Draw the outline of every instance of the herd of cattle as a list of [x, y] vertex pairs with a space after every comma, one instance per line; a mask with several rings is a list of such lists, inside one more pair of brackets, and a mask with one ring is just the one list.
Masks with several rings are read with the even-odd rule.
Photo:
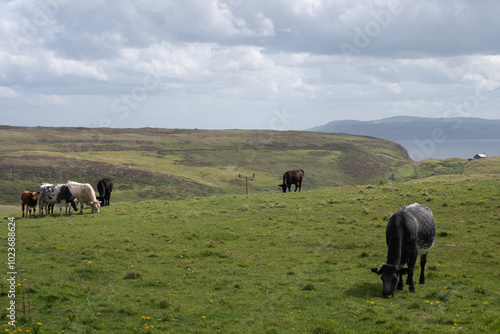
[[[413, 277], [417, 256], [420, 255], [420, 264], [421, 270], [418, 284], [425, 284], [425, 276], [424, 272], [428, 252], [434, 244], [436, 231], [434, 218], [429, 208], [416, 203], [398, 209], [390, 219], [386, 229], [386, 243], [388, 248], [386, 264], [371, 270], [375, 273], [381, 275], [383, 286], [382, 297], [386, 298], [394, 294], [396, 289], [401, 290], [403, 286], [402, 275], [407, 274], [406, 283], [409, 287], [410, 292], [415, 292]], [[77, 212], [77, 204], [80, 203], [82, 213], [84, 204], [90, 206], [93, 213], [99, 213], [99, 207], [109, 205], [113, 184], [109, 178], [104, 178], [98, 182], [97, 186], [100, 196], [96, 197], [92, 185], [69, 181], [65, 184], [41, 184], [39, 193], [26, 191], [21, 196], [22, 201], [23, 217], [29, 213], [30, 218], [32, 209], [34, 214], [38, 203], [40, 217], [45, 209], [46, 216], [50, 210], [56, 203], [59, 205], [60, 215], [62, 215], [62, 202], [66, 205], [66, 213], [71, 213], [71, 207]], [[293, 170], [283, 173], [283, 183], [279, 185], [284, 192], [291, 191], [291, 186], [295, 184], [295, 191], [300, 191], [304, 174], [304, 170]], [[408, 268], [403, 268], [405, 264]]]
[[69, 181], [65, 184], [54, 184], [42, 183], [39, 188], [39, 192], [31, 191], [24, 191], [21, 196], [22, 206], [22, 216], [30, 217], [36, 215], [36, 208], [38, 203], [39, 212], [39, 216], [53, 213], [54, 205], [58, 204], [61, 216], [62, 214], [62, 207], [64, 203], [66, 208], [66, 213], [71, 214], [71, 207], [77, 212], [79, 203], [81, 208], [80, 212], [83, 213], [84, 204], [90, 206], [92, 213], [99, 213], [99, 207], [110, 205], [110, 196], [113, 189], [113, 184], [110, 178], [103, 178], [98, 182], [97, 186], [100, 196], [96, 197], [94, 189], [89, 183], [81, 183]]

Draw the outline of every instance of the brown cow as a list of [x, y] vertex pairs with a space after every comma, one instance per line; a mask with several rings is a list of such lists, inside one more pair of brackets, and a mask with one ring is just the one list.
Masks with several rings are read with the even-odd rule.
[[300, 170], [292, 170], [288, 171], [283, 174], [283, 183], [278, 186], [282, 188], [282, 189], [285, 194], [287, 189], [287, 187], [289, 192], [291, 192], [291, 185], [294, 184], [295, 186], [295, 191], [296, 193], [298, 187], [300, 193], [304, 172], [301, 168]]
[[29, 212], [29, 217], [31, 217], [31, 212], [33, 209], [33, 216], [36, 216], [37, 195], [40, 192], [36, 192], [24, 191], [21, 196], [22, 204], [22, 217], [25, 217], [25, 206], [26, 208], [26, 217], [28, 217], [28, 210]]

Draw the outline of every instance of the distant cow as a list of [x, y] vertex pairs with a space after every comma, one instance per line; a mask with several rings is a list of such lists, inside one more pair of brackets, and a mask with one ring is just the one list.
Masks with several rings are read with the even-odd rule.
[[[49, 212], [50, 205], [59, 204], [60, 214], [62, 216], [62, 202], [65, 202], [65, 206], [71, 205], [75, 211], [78, 209], [77, 206], [78, 201], [71, 193], [66, 185], [60, 184], [50, 184], [44, 183], [40, 185], [39, 208], [39, 217], [43, 212], [44, 209], [46, 216]], [[71, 207], [69, 212], [71, 215]]]
[[25, 217], [25, 207], [26, 209], [26, 217], [28, 217], [28, 210], [29, 212], [29, 217], [31, 217], [31, 213], [33, 210], [33, 216], [37, 215], [36, 214], [37, 196], [37, 192], [24, 191], [21, 196], [22, 204], [22, 217]]
[[[395, 289], [403, 290], [402, 274], [408, 274], [406, 284], [409, 284], [409, 292], [415, 292], [413, 280], [414, 269], [417, 257], [420, 253], [420, 261], [421, 271], [419, 279], [419, 284], [425, 284], [424, 268], [425, 268], [428, 252], [434, 244], [436, 231], [435, 226], [435, 222], [431, 210], [426, 206], [422, 206], [417, 203], [400, 208], [390, 219], [386, 231], [386, 241], [388, 248], [387, 259], [386, 263], [378, 268], [370, 269], [374, 272], [380, 275], [383, 282], [383, 290], [382, 297], [386, 298], [394, 294]], [[401, 268], [406, 264], [408, 264], [408, 268]]]
[[291, 185], [294, 184], [295, 186], [295, 191], [296, 193], [298, 187], [300, 193], [304, 172], [301, 168], [301, 170], [292, 170], [288, 171], [283, 174], [283, 183], [278, 186], [282, 188], [282, 189], [284, 193], [286, 193], [288, 187], [288, 191], [291, 192]]
[[72, 181], [68, 181], [66, 185], [67, 185], [70, 191], [78, 200], [81, 206], [81, 213], [83, 213], [83, 208], [84, 204], [90, 206], [92, 213], [100, 213], [99, 209], [100, 205], [99, 201], [96, 198], [94, 190], [89, 183], [80, 183]]
[[97, 189], [99, 193], [100, 196], [96, 198], [101, 202], [101, 206], [109, 206], [110, 204], [110, 196], [113, 189], [113, 183], [111, 179], [109, 178], [104, 178], [99, 181], [97, 185]]

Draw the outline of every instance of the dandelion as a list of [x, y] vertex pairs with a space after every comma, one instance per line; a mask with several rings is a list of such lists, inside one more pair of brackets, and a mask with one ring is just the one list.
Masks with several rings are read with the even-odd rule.
[[482, 303], [485, 305], [486, 305], [490, 304], [487, 302]]
[[206, 319], [206, 317], [204, 316], [200, 317], [203, 319]]

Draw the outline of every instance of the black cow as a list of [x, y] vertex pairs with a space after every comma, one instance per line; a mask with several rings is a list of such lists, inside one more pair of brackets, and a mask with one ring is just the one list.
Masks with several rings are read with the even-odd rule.
[[110, 196], [113, 189], [113, 183], [111, 179], [109, 178], [104, 178], [99, 181], [97, 185], [97, 189], [100, 195], [96, 198], [101, 202], [101, 206], [105, 206], [110, 205]]
[[[66, 206], [71, 205], [76, 212], [78, 210], [77, 205], [78, 201], [71, 193], [69, 189], [66, 185], [60, 184], [50, 184], [44, 183], [40, 185], [39, 210], [39, 217], [42, 214], [44, 209], [45, 209], [46, 216], [49, 212], [49, 206], [58, 203], [60, 211], [60, 215], [62, 215], [62, 203], [60, 202], [65, 202]], [[71, 207], [69, 212], [71, 215]]]
[[298, 187], [300, 193], [304, 172], [301, 168], [301, 170], [292, 170], [288, 171], [283, 174], [283, 183], [278, 186], [282, 188], [282, 189], [285, 194], [287, 189], [287, 187], [289, 192], [291, 192], [291, 185], [294, 184], [295, 186], [295, 191], [296, 193]]
[[[406, 284], [409, 284], [409, 291], [415, 293], [415, 288], [413, 278], [414, 269], [418, 255], [420, 254], [420, 261], [421, 271], [419, 279], [419, 284], [425, 284], [424, 270], [427, 258], [427, 254], [434, 244], [436, 231], [434, 218], [430, 209], [426, 206], [422, 206], [417, 203], [400, 208], [390, 219], [386, 231], [386, 241], [388, 248], [387, 259], [386, 263], [378, 268], [370, 269], [374, 272], [380, 275], [383, 282], [383, 288], [382, 297], [386, 298], [394, 294], [395, 289], [403, 290], [402, 274], [408, 274]], [[408, 268], [401, 268], [406, 264], [408, 264]]]

